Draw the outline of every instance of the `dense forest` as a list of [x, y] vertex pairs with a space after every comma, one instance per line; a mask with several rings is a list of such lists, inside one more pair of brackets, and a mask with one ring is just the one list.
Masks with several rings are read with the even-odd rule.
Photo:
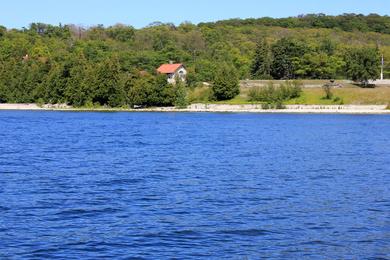
[[[187, 22], [178, 25], [155, 22], [144, 28], [138, 29], [122, 24], [106, 27], [99, 25], [86, 28], [74, 25], [60, 25], [56, 26], [33, 22], [28, 28], [18, 29], [10, 29], [0, 26], [0, 102], [11, 102], [66, 103], [76, 106], [104, 105], [113, 106], [148, 106], [184, 104], [183, 97], [187, 88], [194, 88], [202, 82], [208, 82], [217, 86], [233, 86], [229, 93], [221, 93], [216, 86], [214, 93], [210, 98], [221, 99], [228, 98], [237, 93], [237, 79], [336, 79], [347, 78], [364, 81], [379, 76], [380, 54], [385, 56], [385, 77], [390, 77], [390, 24], [390, 16], [346, 14], [338, 16], [327, 16], [320, 13], [287, 18], [234, 19], [210, 23], [201, 23], [197, 25]], [[166, 84], [165, 78], [156, 74], [156, 67], [169, 61], [184, 63], [189, 72], [187, 86]], [[362, 71], [366, 67], [371, 67], [366, 71]]]

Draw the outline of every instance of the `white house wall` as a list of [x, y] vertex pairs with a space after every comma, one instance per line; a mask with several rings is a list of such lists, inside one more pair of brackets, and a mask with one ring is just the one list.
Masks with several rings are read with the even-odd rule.
[[[167, 81], [172, 84], [176, 83], [176, 78], [182, 78], [180, 79], [184, 82], [186, 81], [187, 71], [184, 67], [180, 67], [175, 73], [176, 74], [167, 74]], [[179, 76], [182, 75], [182, 77]]]

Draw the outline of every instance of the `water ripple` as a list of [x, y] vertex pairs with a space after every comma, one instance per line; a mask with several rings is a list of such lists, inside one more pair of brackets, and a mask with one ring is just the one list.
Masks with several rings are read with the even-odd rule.
[[390, 152], [389, 116], [322, 115], [278, 115], [181, 113], [177, 114], [151, 113], [81, 113], [0, 111], [0, 259], [389, 259]]

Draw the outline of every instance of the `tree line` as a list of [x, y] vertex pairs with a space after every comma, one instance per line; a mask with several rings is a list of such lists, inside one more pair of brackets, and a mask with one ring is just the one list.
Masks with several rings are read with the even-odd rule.
[[321, 13], [319, 14], [310, 14], [300, 15], [296, 17], [280, 18], [265, 17], [256, 19], [252, 18], [248, 19], [233, 19], [222, 21], [215, 23], [205, 23], [203, 24], [211, 25], [215, 24], [220, 25], [241, 26], [246, 25], [269, 26], [275, 26], [287, 28], [319, 28], [338, 29], [350, 32], [354, 31], [371, 32], [390, 34], [390, 16], [381, 16], [377, 14], [372, 14], [366, 15], [351, 13], [347, 13], [335, 16], [331, 16]]
[[380, 51], [378, 47], [360, 47], [362, 48], [350, 47], [345, 49], [337, 55], [335, 47], [331, 41], [324, 41], [316, 48], [311, 48], [306, 43], [290, 38], [283, 38], [270, 46], [265, 39], [260, 40], [257, 45], [251, 68], [251, 75], [253, 79], [318, 79], [332, 79], [337, 78], [344, 74], [346, 78], [368, 85], [369, 80], [374, 80], [379, 79], [381, 62]]
[[[390, 57], [390, 35], [386, 30], [379, 31], [354, 29], [350, 32], [332, 27], [333, 29], [305, 26], [283, 26], [271, 23], [261, 24], [240, 19], [238, 23], [230, 21], [194, 25], [186, 21], [178, 26], [172, 24], [154, 23], [141, 29], [119, 24], [107, 27], [100, 25], [85, 28], [74, 25], [53, 25], [34, 23], [27, 28], [17, 29], [10, 29], [0, 26], [0, 102], [13, 102], [66, 103], [76, 106], [104, 105], [113, 106], [161, 106], [185, 103], [185, 92], [205, 82], [212, 83], [210, 98], [217, 100], [229, 99], [238, 94], [238, 79], [298, 79], [302, 78], [325, 79], [349, 78], [365, 82], [379, 73], [379, 55], [384, 53], [386, 62]], [[156, 67], [169, 61], [184, 63], [189, 71], [187, 85], [168, 85], [164, 77], [156, 74]], [[378, 19], [389, 21], [388, 16], [369, 16], [358, 17], [363, 20]], [[339, 20], [339, 17], [317, 15], [322, 19]], [[386, 64], [385, 75], [389, 75], [390, 68]], [[306, 19], [310, 16], [292, 18], [299, 20]], [[284, 19], [271, 19], [280, 22]], [[345, 15], [348, 21], [350, 15]]]

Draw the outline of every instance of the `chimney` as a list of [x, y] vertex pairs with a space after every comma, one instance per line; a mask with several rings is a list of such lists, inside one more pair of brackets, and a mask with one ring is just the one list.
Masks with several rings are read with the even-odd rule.
[[170, 59], [169, 64], [173, 64], [173, 61], [171, 60]]

